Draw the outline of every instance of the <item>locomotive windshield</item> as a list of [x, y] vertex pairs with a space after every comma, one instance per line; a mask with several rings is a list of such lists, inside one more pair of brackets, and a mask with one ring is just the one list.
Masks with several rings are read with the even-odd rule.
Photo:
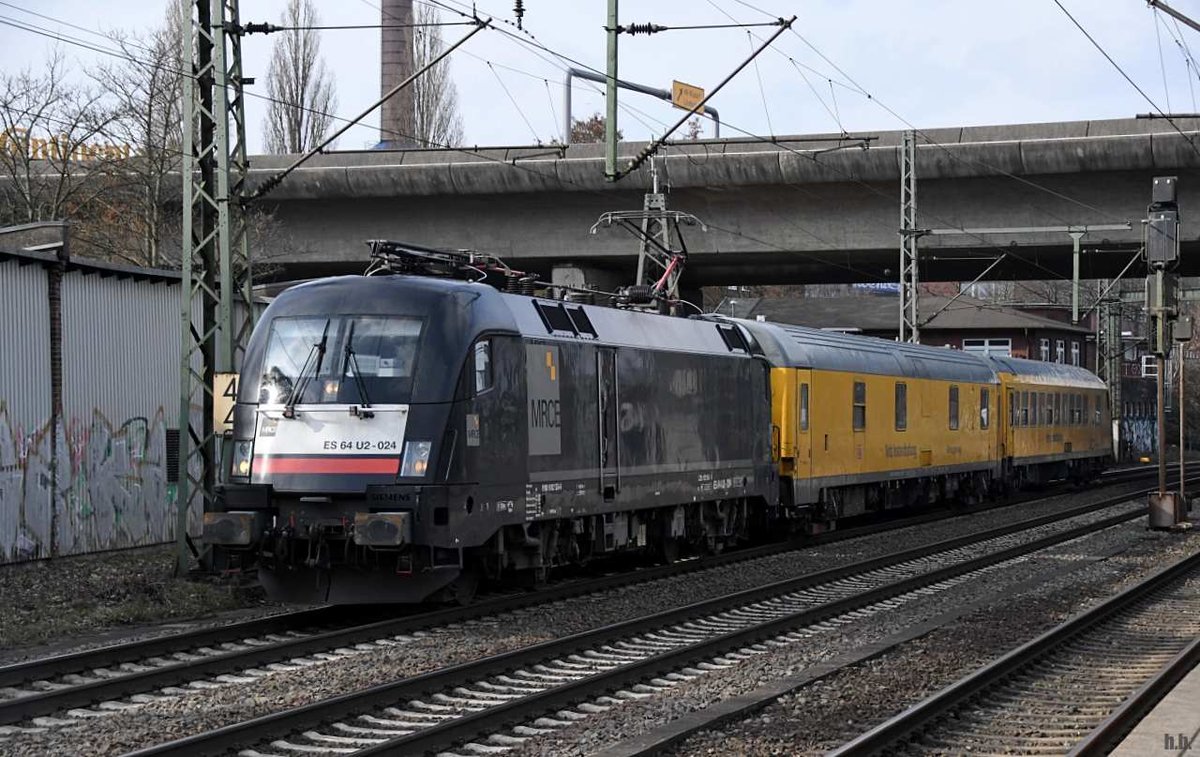
[[379, 316], [334, 316], [276, 317], [272, 322], [259, 385], [258, 402], [268, 405], [295, 404], [393, 404], [409, 402], [411, 395], [412, 381], [423, 321], [415, 318]]

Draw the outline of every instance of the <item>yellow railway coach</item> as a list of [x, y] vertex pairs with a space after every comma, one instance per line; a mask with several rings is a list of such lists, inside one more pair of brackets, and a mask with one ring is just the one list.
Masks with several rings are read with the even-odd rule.
[[1104, 466], [1112, 450], [1111, 423], [1105, 383], [1085, 368], [1023, 359], [992, 357], [991, 362], [1003, 386], [1004, 417], [1001, 456], [1004, 461], [1004, 482], [1013, 488], [1029, 483], [1066, 478], [1087, 480]]
[[740, 321], [756, 338], [771, 368], [773, 443], [780, 474], [782, 504], [806, 511], [815, 526], [871, 510], [911, 506], [950, 497], [970, 501], [987, 493], [1001, 473], [1000, 388], [999, 378], [988, 361], [963, 352], [770, 323]]

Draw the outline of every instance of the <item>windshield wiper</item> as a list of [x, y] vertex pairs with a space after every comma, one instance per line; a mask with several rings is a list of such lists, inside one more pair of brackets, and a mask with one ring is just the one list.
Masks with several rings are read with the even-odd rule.
[[[351, 321], [343, 353], [341, 376], [345, 376], [348, 368], [352, 368], [356, 387], [360, 397], [361, 408], [367, 408], [371, 406], [364, 381], [363, 381], [355, 353], [352, 346], [356, 323]], [[362, 418], [374, 417], [372, 412], [362, 410], [359, 406], [351, 406], [350, 412], [357, 417]]]
[[[302, 396], [312, 376], [319, 375], [326, 350], [330, 322], [328, 318], [325, 323], [320, 341], [313, 344], [297, 378], [296, 383], [283, 411], [283, 418], [295, 418], [295, 405]], [[307, 369], [314, 361], [315, 355], [315, 367], [310, 376]]]

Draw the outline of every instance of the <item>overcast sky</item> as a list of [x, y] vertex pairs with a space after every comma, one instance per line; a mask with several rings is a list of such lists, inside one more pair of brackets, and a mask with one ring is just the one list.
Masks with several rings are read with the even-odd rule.
[[[722, 135], [847, 131], [856, 134], [905, 127], [885, 106], [918, 127], [1118, 118], [1151, 111], [1152, 107], [1089, 42], [1052, 0], [805, 0], [625, 0], [621, 10], [621, 23], [650, 22], [666, 25], [760, 22], [772, 17], [798, 15], [797, 24], [713, 99], [727, 125]], [[561, 136], [563, 62], [489, 29], [472, 38], [451, 60], [468, 144], [529, 144]], [[1143, 0], [1060, 0], [1161, 110], [1194, 113], [1200, 80], [1187, 65], [1177, 38], [1200, 54], [1200, 35], [1149, 9]], [[743, 60], [755, 42], [746, 31], [765, 39], [771, 28], [676, 31], [621, 39], [621, 78], [668, 89], [673, 78], [711, 88]], [[18, 19], [103, 46], [103, 41], [79, 29], [26, 15], [20, 7], [92, 30], [142, 30], [160, 22], [165, 2], [154, 0], [2, 0], [0, 21]], [[525, 0], [525, 27], [544, 46], [593, 68], [604, 69], [606, 0]], [[379, 95], [379, 30], [323, 31], [322, 51], [336, 78], [339, 116], [356, 115]], [[627, 138], [646, 138], [661, 131], [681, 113], [645, 95], [622, 93], [622, 105], [639, 112], [621, 112], [620, 127]], [[28, 66], [37, 67], [55, 42], [0, 24], [0, 69], [7, 73]], [[377, 0], [316, 0], [324, 24], [378, 24], [381, 16]], [[245, 40], [245, 74], [259, 78], [252, 91], [264, 92], [271, 39], [258, 34]], [[242, 21], [278, 21], [284, 0], [241, 0]], [[377, 142], [378, 112], [337, 143], [342, 149], [358, 149]], [[578, 118], [603, 109], [603, 97], [589, 84], [576, 85], [574, 112]], [[263, 100], [248, 101], [248, 133], [252, 153], [262, 145]], [[102, 55], [64, 44], [78, 77]], [[512, 0], [479, 0], [479, 12], [512, 21]], [[1174, 0], [1173, 7], [1200, 19], [1200, 0]], [[450, 42], [466, 31], [464, 27], [444, 27], [441, 33]], [[446, 5], [469, 8], [457, 0], [442, 0]], [[874, 96], [867, 100], [849, 80]]]

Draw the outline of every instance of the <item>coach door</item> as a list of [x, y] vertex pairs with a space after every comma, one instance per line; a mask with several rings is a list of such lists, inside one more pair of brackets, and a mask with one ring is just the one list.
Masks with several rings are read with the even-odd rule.
[[600, 490], [605, 500], [612, 500], [619, 490], [619, 450], [617, 417], [619, 396], [616, 366], [616, 357], [615, 350], [611, 348], [600, 348], [597, 352], [598, 402], [598, 461]]
[[810, 479], [812, 472], [812, 456], [811, 405], [811, 370], [796, 370], [796, 377], [797, 384], [796, 391], [796, 427], [795, 470], [794, 479], [799, 480]]

